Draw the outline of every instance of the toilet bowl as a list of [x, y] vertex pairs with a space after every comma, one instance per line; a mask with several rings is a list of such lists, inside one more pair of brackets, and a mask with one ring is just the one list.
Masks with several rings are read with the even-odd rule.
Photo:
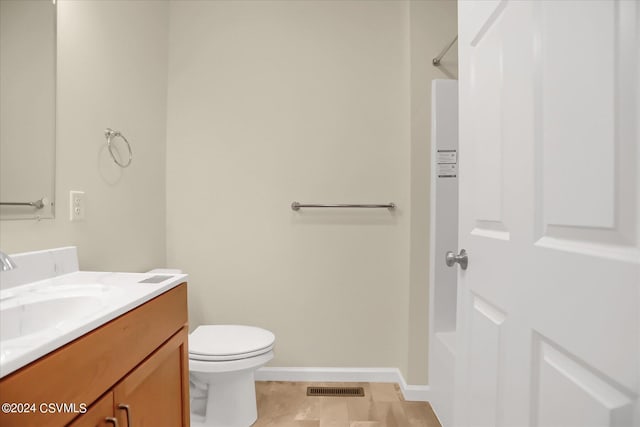
[[234, 325], [203, 325], [196, 328], [189, 336], [189, 352], [191, 427], [250, 427], [257, 418], [254, 372], [273, 358], [274, 334], [258, 327]]

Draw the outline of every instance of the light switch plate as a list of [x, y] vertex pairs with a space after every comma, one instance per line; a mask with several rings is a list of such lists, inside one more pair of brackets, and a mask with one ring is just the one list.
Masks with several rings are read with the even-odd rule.
[[70, 191], [70, 221], [80, 221], [85, 219], [85, 193], [82, 191]]

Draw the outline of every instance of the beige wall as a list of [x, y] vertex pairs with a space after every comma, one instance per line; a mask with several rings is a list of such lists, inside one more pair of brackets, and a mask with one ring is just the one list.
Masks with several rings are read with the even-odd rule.
[[410, 281], [408, 376], [408, 382], [415, 384], [427, 384], [428, 330], [429, 233], [430, 213], [430, 161], [431, 109], [431, 80], [457, 78], [457, 44], [446, 54], [439, 67], [433, 67], [432, 60], [457, 35], [457, 8], [455, 0], [441, 0], [431, 1], [415, 0], [410, 2], [411, 32], [411, 198]]
[[[267, 327], [277, 335], [277, 352], [272, 366], [397, 366], [407, 371], [410, 175], [409, 78], [408, 10], [405, 2], [365, 2], [287, 1], [225, 2], [182, 1], [171, 4], [167, 150], [168, 264], [189, 271], [191, 324], [232, 322]], [[303, 210], [296, 214], [289, 207], [293, 200], [324, 203], [395, 202], [399, 207], [394, 214], [384, 210]]]
[[[0, 221], [0, 249], [10, 253], [70, 245], [78, 245], [81, 269], [139, 271], [163, 265], [165, 260], [165, 187], [166, 50], [168, 33], [168, 4], [154, 1], [63, 1], [58, 1], [58, 76], [56, 172], [56, 218], [52, 220]], [[128, 169], [122, 170], [115, 166], [106, 152], [103, 131], [107, 126], [122, 130], [132, 143], [135, 158]], [[69, 222], [69, 189], [86, 191], [86, 220], [82, 222]]]
[[[253, 324], [272, 329], [277, 337], [277, 355], [273, 366], [353, 366], [399, 367], [411, 383], [425, 383], [427, 367], [429, 129], [430, 79], [443, 75], [426, 64], [455, 33], [455, 2], [399, 2], [395, 1], [215, 2], [180, 1], [171, 5], [167, 155], [167, 263], [191, 273], [190, 304], [192, 326], [208, 322]], [[334, 203], [394, 201], [399, 207], [394, 214], [384, 211], [289, 210], [293, 201]]]
[[[209, 322], [234, 322], [261, 325], [275, 331], [278, 341], [276, 366], [399, 366], [411, 384], [426, 383], [427, 362], [430, 79], [448, 77], [429, 63], [456, 32], [455, 1], [381, 2], [174, 2], [170, 8], [164, 2], [59, 1], [58, 127], [56, 189], [57, 219], [39, 221], [0, 221], [0, 249], [11, 252], [78, 244], [83, 269], [140, 271], [167, 264], [190, 272], [191, 325]], [[120, 171], [107, 156], [101, 131], [108, 126], [121, 129], [133, 143], [134, 161], [130, 168]], [[397, 202], [398, 211], [290, 211], [292, 200], [312, 202]], [[87, 221], [77, 223], [68, 222], [68, 190], [87, 191]], [[167, 42], [169, 54], [165, 225], [165, 117], [167, 81]], [[445, 72], [455, 74], [455, 50], [445, 61]]]

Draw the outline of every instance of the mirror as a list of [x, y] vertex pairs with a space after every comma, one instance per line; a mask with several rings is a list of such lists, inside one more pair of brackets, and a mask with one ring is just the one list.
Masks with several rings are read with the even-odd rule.
[[1, 0], [0, 5], [0, 219], [15, 219], [54, 218], [55, 143], [56, 119], [56, 6], [52, 0]]

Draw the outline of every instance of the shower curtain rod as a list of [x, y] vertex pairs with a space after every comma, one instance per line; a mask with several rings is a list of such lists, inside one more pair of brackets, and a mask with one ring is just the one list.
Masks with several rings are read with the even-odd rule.
[[458, 38], [457, 34], [454, 39], [441, 51], [439, 55], [434, 58], [433, 58], [432, 62], [434, 66], [439, 66], [441, 61], [441, 60], [449, 50], [456, 42]]

